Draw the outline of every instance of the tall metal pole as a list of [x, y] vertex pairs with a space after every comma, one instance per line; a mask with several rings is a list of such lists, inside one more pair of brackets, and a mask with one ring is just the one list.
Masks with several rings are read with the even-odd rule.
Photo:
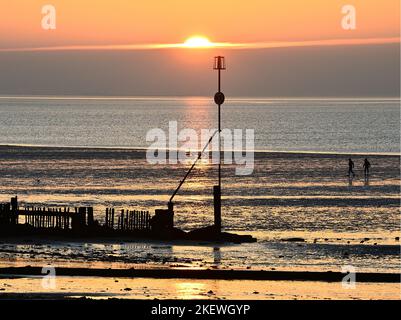
[[221, 106], [224, 102], [225, 98], [224, 94], [221, 91], [221, 70], [225, 70], [225, 62], [224, 57], [220, 56], [216, 56], [214, 63], [214, 69], [218, 71], [218, 92], [215, 94], [214, 99], [215, 102], [218, 106], [218, 154], [219, 158], [218, 169], [218, 186], [214, 186], [213, 190], [214, 196], [214, 225], [216, 232], [221, 233], [221, 166], [222, 162], [221, 157]]
[[[218, 106], [218, 150], [219, 156], [218, 175], [218, 184], [221, 191], [221, 103], [219, 103]], [[218, 92], [221, 92], [221, 70], [219, 67], [218, 72]]]

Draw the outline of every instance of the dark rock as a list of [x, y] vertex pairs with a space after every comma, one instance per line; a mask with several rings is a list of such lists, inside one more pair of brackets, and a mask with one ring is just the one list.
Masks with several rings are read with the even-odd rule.
[[296, 237], [292, 238], [282, 239], [282, 241], [291, 242], [305, 242], [305, 239]]
[[209, 226], [201, 228], [188, 232], [186, 238], [189, 240], [198, 240], [219, 241], [236, 243], [255, 242], [258, 240], [249, 235], [241, 235], [224, 232], [218, 232], [214, 226]]

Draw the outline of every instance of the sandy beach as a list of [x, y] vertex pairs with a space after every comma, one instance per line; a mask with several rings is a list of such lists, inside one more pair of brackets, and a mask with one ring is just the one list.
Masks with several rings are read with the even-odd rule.
[[351, 287], [341, 281], [345, 275], [340, 273], [326, 272], [300, 272], [233, 270], [186, 270], [182, 268], [174, 268], [154, 269], [150, 268], [122, 269], [68, 268], [56, 268], [57, 275], [50, 280], [41, 274], [42, 267], [22, 267], [18, 268], [0, 268], [0, 299], [75, 299], [79, 298], [104, 299], [208, 299], [223, 300], [227, 299], [242, 300], [284, 300], [342, 299], [383, 299], [387, 300], [400, 299], [400, 274], [357, 274], [357, 285]]
[[[297, 0], [267, 1], [164, 1], [98, 1], [92, 0], [7, 1], [0, 25], [0, 302], [11, 308], [14, 318], [21, 309], [31, 315], [67, 316], [67, 311], [86, 318], [75, 306], [81, 303], [90, 318], [97, 318], [88, 305], [109, 318], [163, 319], [195, 316], [199, 319], [248, 319], [261, 313], [266, 319], [277, 311], [282, 318], [290, 311], [300, 317], [299, 306], [304, 303], [306, 317], [344, 317], [349, 311], [339, 306], [341, 300], [401, 300], [401, 280], [400, 15], [400, 0], [339, 1]], [[270, 302], [274, 300], [337, 300], [323, 304], [323, 313], [314, 309], [317, 302]], [[387, 309], [383, 302], [369, 309], [364, 301], [358, 307], [370, 313], [374, 308], [381, 318]], [[50, 313], [51, 301], [61, 306]], [[32, 307], [14, 307], [18, 302]]]
[[[73, 297], [151, 299], [399, 299], [400, 250], [399, 233], [399, 157], [391, 155], [370, 155], [369, 159], [375, 167], [368, 184], [361, 180], [359, 171], [351, 185], [344, 173], [347, 158], [351, 155], [357, 164], [363, 160], [363, 155], [299, 153], [257, 152], [255, 156], [255, 174], [251, 177], [231, 177], [229, 173], [233, 169], [228, 165], [223, 180], [226, 190], [223, 196], [225, 208], [223, 214], [225, 231], [252, 234], [259, 242], [240, 245], [202, 242], [178, 241], [173, 242], [138, 240], [132, 242], [116, 241], [91, 241], [76, 239], [7, 238], [0, 243], [0, 298], [69, 298]], [[171, 168], [149, 166], [146, 162], [143, 150], [135, 149], [1, 147], [0, 199], [5, 201], [9, 195], [17, 194], [23, 206], [44, 203], [54, 206], [94, 205], [96, 219], [103, 222], [105, 206], [121, 208], [157, 208], [165, 206], [170, 193], [186, 166], [178, 165]], [[175, 219], [178, 226], [186, 231], [210, 223], [211, 211], [209, 186], [215, 173], [213, 167], [204, 164], [180, 195]], [[55, 266], [57, 275], [57, 288], [51, 291], [43, 290], [41, 268], [48, 265]], [[352, 266], [356, 271], [357, 285], [355, 289], [343, 289], [343, 266]], [[12, 267], [27, 269], [6, 269]], [[195, 207], [199, 213], [193, 214]]]

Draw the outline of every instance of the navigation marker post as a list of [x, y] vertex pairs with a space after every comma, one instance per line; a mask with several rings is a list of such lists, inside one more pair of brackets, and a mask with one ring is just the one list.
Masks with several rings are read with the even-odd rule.
[[218, 185], [213, 187], [214, 201], [214, 227], [219, 234], [221, 231], [221, 105], [225, 102], [225, 97], [221, 90], [221, 70], [226, 70], [225, 59], [223, 56], [216, 56], [214, 59], [214, 65], [213, 69], [218, 71], [218, 92], [215, 94], [214, 99], [215, 102], [218, 106], [218, 153], [219, 157], [218, 170]]

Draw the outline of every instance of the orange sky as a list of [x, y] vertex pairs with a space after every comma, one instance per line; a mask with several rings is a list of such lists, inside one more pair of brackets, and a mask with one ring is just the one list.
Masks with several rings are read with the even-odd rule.
[[[16, 0], [0, 0], [0, 95], [186, 95], [210, 96], [214, 91], [215, 75], [211, 67], [213, 55], [225, 55], [228, 67], [224, 74], [227, 96], [358, 97], [399, 97], [400, 41], [400, 0], [394, 0]], [[214, 43], [232, 44], [236, 46], [203, 49], [181, 49], [173, 44], [182, 43], [192, 35], [204, 35]], [[42, 6], [47, 4], [55, 5], [57, 16], [57, 30], [42, 30]], [[356, 7], [357, 30], [343, 30], [341, 23], [343, 16], [341, 8], [349, 3]]]
[[[341, 38], [376, 38], [399, 37], [399, 0], [303, 0], [282, 0], [278, 1], [258, 0], [148, 0], [144, 1], [122, 0], [19, 0], [2, 0], [0, 22], [0, 48], [83, 44], [84, 45], [104, 44], [167, 43], [181, 42], [193, 34], [202, 34], [217, 42], [232, 42], [237, 43], [283, 41], [296, 41]], [[57, 11], [57, 29], [53, 31], [46, 31], [41, 28], [41, 7], [46, 4], [53, 4]], [[346, 4], [353, 4], [357, 10], [357, 30], [347, 31], [341, 28], [341, 7]]]

